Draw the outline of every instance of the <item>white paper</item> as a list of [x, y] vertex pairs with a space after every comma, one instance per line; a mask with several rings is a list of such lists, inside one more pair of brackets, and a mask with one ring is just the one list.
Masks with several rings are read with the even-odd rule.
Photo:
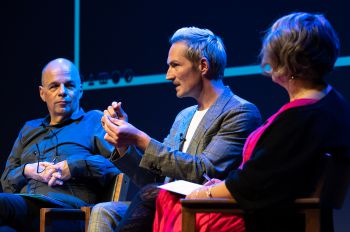
[[186, 181], [182, 180], [178, 180], [176, 181], [170, 182], [166, 184], [158, 186], [158, 188], [164, 189], [169, 191], [184, 195], [188, 195], [189, 194], [194, 190], [199, 188], [203, 186], [202, 185]]

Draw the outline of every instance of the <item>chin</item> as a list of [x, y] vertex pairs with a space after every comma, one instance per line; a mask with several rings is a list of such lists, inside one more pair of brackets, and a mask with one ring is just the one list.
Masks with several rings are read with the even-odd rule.
[[72, 110], [69, 108], [63, 108], [56, 111], [58, 112], [56, 113], [61, 114], [69, 114]]
[[179, 99], [181, 96], [181, 91], [180, 91], [176, 89], [175, 88], [176, 94], [176, 95]]
[[178, 98], [182, 98], [186, 97], [184, 93], [178, 92], [177, 91], [176, 95]]

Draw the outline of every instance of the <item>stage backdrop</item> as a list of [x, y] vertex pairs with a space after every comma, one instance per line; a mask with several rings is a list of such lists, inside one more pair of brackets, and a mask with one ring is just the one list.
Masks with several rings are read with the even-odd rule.
[[[59, 1], [14, 1], [6, 0], [3, 4], [1, 17], [2, 33], [2, 53], [5, 59], [2, 76], [2, 118], [0, 156], [2, 170], [13, 143], [20, 129], [26, 120], [46, 116], [46, 107], [39, 97], [38, 88], [40, 81], [41, 70], [46, 63], [57, 57], [64, 57], [79, 62], [80, 71], [86, 80], [92, 80], [109, 76], [118, 72], [123, 76], [125, 71], [132, 69], [135, 78], [123, 87], [86, 90], [82, 100], [82, 105], [86, 111], [92, 109], [105, 109], [113, 100], [122, 101], [130, 121], [137, 127], [145, 131], [151, 136], [161, 141], [166, 135], [177, 113], [185, 107], [195, 103], [189, 99], [176, 99], [175, 90], [171, 83], [141, 85], [131, 86], [136, 77], [156, 74], [164, 75], [167, 69], [166, 60], [169, 47], [168, 41], [173, 32], [184, 26], [196, 26], [210, 29], [215, 33], [221, 36], [226, 46], [228, 57], [228, 67], [254, 66], [258, 64], [258, 57], [263, 32], [269, 27], [274, 20], [283, 15], [295, 11], [323, 12], [335, 27], [341, 40], [341, 57], [350, 57], [350, 34], [347, 26], [350, 19], [349, 3], [345, 0], [257, 1], [211, 1], [207, 0], [197, 1], [147, 1], [143, 0], [115, 1], [111, 0], [101, 1], [81, 1], [79, 21], [80, 31], [75, 31], [75, 0]], [[249, 100], [257, 105], [265, 119], [289, 99], [281, 88], [272, 83], [269, 79], [257, 74], [226, 77], [225, 82], [237, 94]], [[327, 79], [350, 101], [350, 66], [336, 67], [335, 73]], [[335, 224], [337, 232], [346, 232], [350, 227], [350, 223], [347, 217], [350, 213], [350, 192], [343, 210], [335, 211]], [[78, 35], [80, 40], [74, 40]]]

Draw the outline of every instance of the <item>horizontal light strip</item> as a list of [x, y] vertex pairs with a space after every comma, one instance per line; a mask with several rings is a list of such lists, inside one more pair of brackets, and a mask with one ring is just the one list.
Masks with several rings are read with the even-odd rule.
[[[125, 87], [143, 85], [156, 84], [167, 83], [171, 83], [165, 79], [165, 74], [156, 74], [154, 75], [134, 76], [130, 83], [126, 82], [124, 78], [121, 77], [119, 82], [114, 84], [112, 80], [108, 80], [104, 83], [100, 83], [100, 81], [88, 81], [83, 84], [83, 90], [90, 90], [103, 89], [112, 88]], [[225, 69], [224, 76], [226, 78], [237, 76], [243, 76], [248, 75], [261, 74], [262, 72], [260, 65], [252, 65], [250, 66], [230, 67]], [[335, 67], [350, 66], [350, 55], [345, 57], [339, 57], [335, 63]]]
[[337, 67], [350, 66], [350, 56], [345, 56], [347, 57], [339, 57], [336, 62], [335, 65], [335, 67]]

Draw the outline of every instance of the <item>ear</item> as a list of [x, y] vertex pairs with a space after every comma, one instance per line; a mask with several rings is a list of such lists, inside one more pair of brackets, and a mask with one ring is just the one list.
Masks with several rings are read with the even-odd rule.
[[83, 95], [83, 88], [81, 83], [79, 91], [79, 101], [82, 97]]
[[207, 59], [203, 57], [203, 59], [202, 57], [199, 63], [199, 70], [200, 70], [202, 75], [205, 76], [208, 74], [209, 70], [209, 63]]
[[275, 74], [277, 76], [282, 80], [284, 81], [282, 82], [288, 82], [290, 80], [290, 76], [292, 76], [289, 71], [283, 68], [281, 68], [277, 70]]
[[46, 102], [45, 97], [44, 90], [42, 86], [39, 86], [39, 90], [40, 96], [43, 102]]

